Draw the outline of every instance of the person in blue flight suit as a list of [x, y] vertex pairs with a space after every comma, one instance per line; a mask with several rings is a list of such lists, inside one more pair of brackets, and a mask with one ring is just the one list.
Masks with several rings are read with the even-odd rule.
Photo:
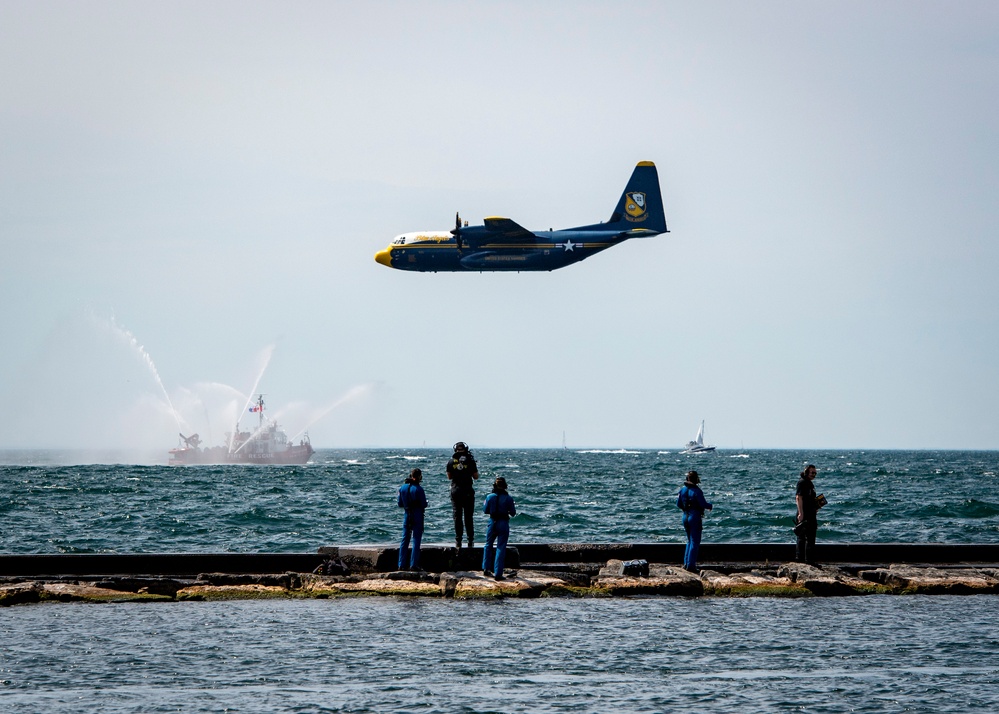
[[683, 510], [683, 523], [687, 536], [687, 543], [684, 558], [684, 569], [693, 572], [697, 571], [697, 560], [702, 531], [702, 518], [704, 510], [711, 510], [713, 506], [705, 500], [704, 496], [699, 486], [699, 476], [697, 472], [692, 470], [687, 473], [685, 482], [678, 495], [677, 506]]
[[[419, 570], [420, 552], [422, 537], [424, 529], [424, 512], [428, 505], [424, 490], [420, 484], [422, 480], [422, 471], [418, 468], [414, 468], [398, 492], [398, 506], [405, 509], [402, 538], [400, 544], [399, 552], [398, 569], [403, 571], [407, 566], [411, 570]], [[412, 537], [412, 548], [410, 554], [410, 541]]]
[[[487, 529], [486, 538], [486, 544], [483, 550], [483, 574], [487, 576], [491, 575], [497, 580], [504, 580], [504, 568], [506, 549], [509, 536], [509, 518], [516, 515], [514, 499], [507, 493], [507, 483], [503, 477], [497, 477], [494, 482], [492, 493], [488, 494], [484, 502], [483, 512], [489, 515], [490, 519]], [[493, 558], [494, 543], [495, 541], [495, 558]]]

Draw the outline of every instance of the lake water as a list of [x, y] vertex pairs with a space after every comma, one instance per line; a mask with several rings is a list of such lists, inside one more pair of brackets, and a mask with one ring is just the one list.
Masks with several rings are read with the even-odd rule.
[[[482, 474], [477, 493], [484, 498], [495, 475], [506, 477], [520, 514], [511, 524], [511, 542], [682, 542], [685, 538], [674, 500], [688, 468], [699, 470], [706, 497], [716, 505], [705, 521], [705, 542], [788, 542], [794, 512], [794, 488], [803, 465], [813, 462], [820, 468], [815, 486], [830, 502], [820, 513], [819, 540], [846, 542], [997, 542], [999, 533], [999, 452], [841, 451], [723, 451], [696, 457], [654, 450], [475, 450]], [[422, 468], [429, 504], [425, 543], [453, 543], [448, 487], [443, 467], [451, 452], [424, 450], [320, 450], [308, 466], [198, 466], [65, 464], [77, 455], [56, 452], [0, 453], [0, 542], [0, 553], [169, 552], [313, 552], [320, 545], [395, 542], [401, 521], [395, 501], [397, 488], [413, 466]]]
[[[488, 602], [390, 598], [139, 604], [44, 604], [0, 609], [0, 711], [214, 712], [696, 712], [936, 712], [999, 711], [999, 597], [872, 596], [792, 600], [683, 598], [566, 599]], [[506, 476], [521, 515], [512, 521], [512, 542], [683, 542], [676, 494], [689, 467], [700, 471], [705, 495], [717, 506], [705, 521], [705, 541], [789, 542], [795, 482], [805, 462], [819, 466], [816, 487], [830, 502], [820, 513], [819, 541], [995, 543], [999, 537], [999, 456], [996, 452], [728, 451], [694, 457], [654, 450], [479, 450], [483, 497], [493, 476]], [[421, 467], [430, 504], [426, 542], [448, 543], [452, 538], [444, 465], [449, 453], [427, 450], [319, 450], [315, 463], [299, 467], [168, 467], [164, 465], [84, 464], [84, 455], [38, 452], [0, 454], [0, 551], [11, 553], [161, 552], [313, 552], [320, 545], [394, 542], [401, 523], [394, 493], [411, 467]]]
[[71, 604], [16, 607], [0, 611], [0, 710], [15, 712], [320, 712], [928, 712], [999, 712], [999, 596], [873, 596], [800, 600], [644, 598], [478, 602], [385, 598], [333, 600], [91, 605]]

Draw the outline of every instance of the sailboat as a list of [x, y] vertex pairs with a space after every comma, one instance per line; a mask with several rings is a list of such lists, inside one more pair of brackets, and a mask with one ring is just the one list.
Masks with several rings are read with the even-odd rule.
[[704, 431], [704, 420], [702, 420], [696, 436], [694, 440], [687, 442], [685, 449], [679, 453], [686, 454], [692, 454], [712, 452], [715, 451], [716, 446], [712, 445], [705, 446], [703, 437]]

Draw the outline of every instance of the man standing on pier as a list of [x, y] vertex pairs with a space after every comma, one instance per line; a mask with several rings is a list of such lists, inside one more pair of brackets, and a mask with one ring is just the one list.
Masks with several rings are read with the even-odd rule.
[[796, 489], [796, 498], [797, 512], [794, 530], [797, 539], [796, 556], [797, 561], [815, 565], [815, 548], [817, 528], [817, 511], [825, 503], [824, 499], [817, 496], [813, 482], [816, 477], [817, 470], [814, 465], [809, 464], [801, 473]]
[[[483, 574], [487, 576], [491, 575], [498, 581], [505, 580], [504, 571], [505, 557], [509, 535], [509, 519], [517, 514], [514, 499], [507, 493], [507, 483], [504, 477], [497, 477], [494, 483], [492, 492], [485, 498], [483, 510], [490, 518], [483, 555]], [[494, 541], [495, 543], [495, 557], [493, 560]]]
[[684, 569], [691, 572], [696, 572], [699, 547], [701, 540], [703, 511], [713, 509], [712, 503], [707, 502], [699, 485], [699, 474], [692, 470], [687, 473], [684, 485], [678, 493], [677, 506], [683, 510], [683, 523], [687, 536], [687, 544], [684, 557]]
[[459, 550], [462, 546], [463, 526], [464, 520], [464, 532], [467, 532], [467, 543], [469, 548], [474, 547], [474, 527], [473, 523], [475, 504], [474, 480], [479, 478], [476, 462], [467, 445], [459, 441], [453, 447], [454, 452], [446, 467], [447, 477], [450, 481], [450, 496], [452, 504], [456, 546]]
[[[407, 565], [409, 569], [415, 571], [419, 569], [420, 554], [422, 537], [424, 530], [424, 512], [428, 505], [425, 493], [421, 486], [422, 472], [419, 468], [414, 468], [405, 482], [399, 489], [397, 502], [398, 506], [405, 509], [402, 537], [399, 550], [398, 567], [400, 571], [406, 569]], [[412, 538], [412, 550], [410, 555], [409, 550], [410, 538]]]

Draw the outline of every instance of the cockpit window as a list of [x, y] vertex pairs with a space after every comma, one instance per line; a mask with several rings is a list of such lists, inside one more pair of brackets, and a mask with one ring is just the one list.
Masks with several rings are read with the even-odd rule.
[[426, 244], [431, 243], [436, 244], [445, 243], [452, 239], [451, 234], [444, 232], [417, 232], [398, 235], [393, 241], [392, 245], [401, 246], [405, 245]]

